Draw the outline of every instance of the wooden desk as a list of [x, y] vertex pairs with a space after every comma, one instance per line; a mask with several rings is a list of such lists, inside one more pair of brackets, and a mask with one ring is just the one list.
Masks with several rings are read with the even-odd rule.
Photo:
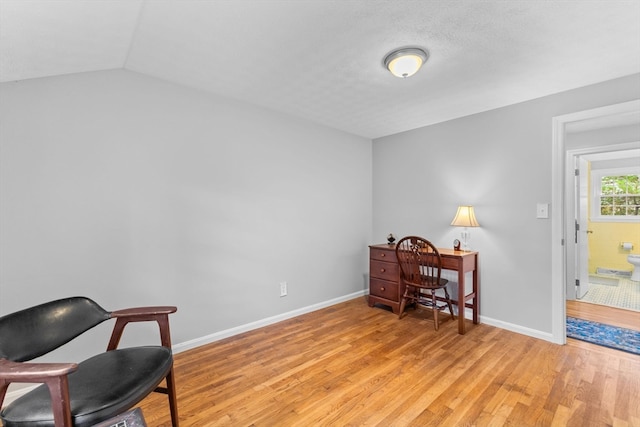
[[[404, 287], [401, 283], [399, 269], [395, 253], [395, 244], [379, 244], [370, 246], [370, 290], [368, 300], [369, 307], [377, 303], [390, 306], [393, 312], [398, 314], [401, 298], [404, 293]], [[456, 251], [452, 249], [438, 248], [442, 259], [442, 269], [458, 271], [457, 299], [451, 301], [458, 306], [458, 334], [465, 334], [465, 320], [464, 315], [465, 307], [472, 309], [474, 325], [479, 323], [479, 284], [477, 264], [478, 252], [472, 251]], [[465, 276], [466, 272], [472, 272], [472, 292], [467, 294], [465, 287]]]

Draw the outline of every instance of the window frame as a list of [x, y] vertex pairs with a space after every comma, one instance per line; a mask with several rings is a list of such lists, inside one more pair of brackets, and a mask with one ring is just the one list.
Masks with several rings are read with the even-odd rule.
[[590, 220], [594, 222], [619, 222], [621, 223], [636, 222], [640, 220], [640, 215], [628, 215], [623, 216], [617, 215], [601, 215], [601, 189], [602, 177], [607, 176], [638, 175], [640, 176], [640, 166], [637, 167], [631, 166], [615, 168], [592, 169], [590, 174], [591, 184], [591, 191], [590, 210], [591, 216]]

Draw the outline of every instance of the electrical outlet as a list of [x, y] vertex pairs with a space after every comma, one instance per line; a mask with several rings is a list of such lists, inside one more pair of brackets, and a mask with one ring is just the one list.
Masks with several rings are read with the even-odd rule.
[[283, 297], [287, 295], [287, 282], [280, 282], [280, 297]]

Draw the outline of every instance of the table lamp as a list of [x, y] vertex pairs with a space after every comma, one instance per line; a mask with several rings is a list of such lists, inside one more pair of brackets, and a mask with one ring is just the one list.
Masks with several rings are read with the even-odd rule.
[[479, 227], [480, 225], [476, 219], [473, 206], [459, 206], [456, 214], [451, 224], [452, 226], [463, 227], [465, 228], [461, 233], [463, 244], [463, 251], [468, 251], [469, 249], [468, 242], [470, 238], [470, 232], [468, 231], [468, 227]]

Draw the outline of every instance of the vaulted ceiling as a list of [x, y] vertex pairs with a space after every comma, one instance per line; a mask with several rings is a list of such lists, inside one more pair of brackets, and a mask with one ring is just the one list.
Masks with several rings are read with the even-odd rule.
[[[640, 72], [640, 1], [595, 0], [589, 1], [421, 0], [0, 0], [0, 78], [2, 82], [109, 69], [124, 69], [276, 110], [371, 139]], [[394, 77], [383, 67], [383, 58], [394, 48], [419, 45], [431, 55], [421, 71], [407, 80]]]

